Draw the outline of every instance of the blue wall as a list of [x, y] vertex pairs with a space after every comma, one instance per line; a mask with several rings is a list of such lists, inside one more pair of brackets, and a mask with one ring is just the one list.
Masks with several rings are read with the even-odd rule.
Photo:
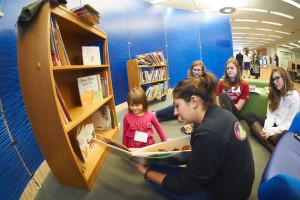
[[[225, 15], [210, 15], [168, 8], [147, 3], [140, 0], [127, 0], [127, 2], [116, 0], [105, 1], [92, 0], [84, 2], [90, 4], [100, 11], [102, 18], [99, 27], [107, 32], [112, 75], [116, 104], [124, 102], [128, 91], [126, 67], [126, 60], [134, 58], [138, 54], [159, 50], [163, 50], [166, 58], [168, 58], [170, 82], [170, 86], [174, 87], [179, 81], [187, 76], [187, 71], [192, 61], [197, 60], [203, 60], [207, 68], [219, 78], [223, 75], [226, 61], [232, 54], [232, 44], [229, 17]], [[34, 138], [26, 113], [19, 84], [17, 60], [17, 30], [15, 24], [23, 6], [30, 4], [33, 0], [24, 0], [20, 1], [6, 1], [4, 10], [5, 16], [0, 19], [0, 86], [0, 96], [4, 109], [7, 122], [13, 137], [17, 142], [17, 147], [30, 172], [34, 173], [44, 159]], [[2, 115], [0, 115], [0, 144], [1, 148], [0, 163], [0, 199], [19, 199], [30, 178], [28, 174], [11, 143]], [[79, 5], [79, 0], [68, 1], [68, 9]]]

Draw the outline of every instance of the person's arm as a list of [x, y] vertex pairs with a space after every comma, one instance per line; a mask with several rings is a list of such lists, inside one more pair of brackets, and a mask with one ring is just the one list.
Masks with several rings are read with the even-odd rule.
[[218, 83], [217, 87], [216, 96], [216, 103], [219, 107], [220, 105], [219, 100], [219, 96], [222, 92], [223, 86], [223, 80], [222, 80]]
[[122, 140], [122, 144], [127, 147], [128, 147], [128, 146], [127, 142], [128, 143], [126, 135], [126, 133], [129, 127], [127, 116], [126, 114], [123, 119], [123, 131]]
[[151, 122], [155, 128], [162, 142], [167, 141], [167, 138], [162, 127], [158, 121], [158, 120], [154, 114], [150, 112], [148, 112], [151, 116]]
[[151, 168], [147, 167], [135, 162], [132, 162], [132, 163], [137, 169], [141, 174], [143, 174], [145, 180], [149, 180], [148, 179], [161, 186], [164, 178], [165, 178], [166, 174], [163, 174], [155, 171], [151, 171]]
[[245, 103], [249, 98], [249, 84], [247, 82], [243, 81], [240, 86], [241, 92], [242, 92], [240, 96], [240, 98], [237, 103], [236, 105], [235, 103], [236, 108], [240, 111], [241, 111]]

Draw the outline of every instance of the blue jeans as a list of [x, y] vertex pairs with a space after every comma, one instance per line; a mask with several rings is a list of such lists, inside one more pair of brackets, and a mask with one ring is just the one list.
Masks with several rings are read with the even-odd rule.
[[167, 121], [177, 119], [178, 117], [174, 115], [174, 111], [175, 107], [172, 103], [172, 105], [166, 107], [162, 109], [156, 111], [156, 114], [155, 114], [159, 122]]
[[[182, 194], [171, 192], [168, 191], [163, 188], [155, 183], [151, 181], [148, 182], [159, 192], [165, 196], [169, 199], [176, 200], [208, 200], [207, 192], [203, 186], [199, 186], [194, 190], [188, 193]], [[183, 168], [176, 166], [178, 165], [170, 165], [166, 166], [162, 165], [153, 165], [155, 166], [151, 166], [151, 169], [158, 172], [171, 175], [178, 175], [181, 173], [182, 169]]]

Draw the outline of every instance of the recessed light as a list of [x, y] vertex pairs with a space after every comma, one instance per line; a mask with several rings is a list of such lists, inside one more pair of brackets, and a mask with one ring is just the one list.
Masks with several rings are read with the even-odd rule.
[[300, 4], [292, 0], [281, 0], [292, 5], [298, 8], [300, 8]]
[[219, 12], [223, 14], [230, 14], [235, 12], [236, 10], [236, 8], [232, 7], [224, 7], [220, 9], [219, 8]]
[[288, 45], [281, 45], [281, 46], [289, 48], [294, 48]]
[[293, 43], [289, 43], [289, 44], [294, 46], [299, 47], [299, 45]]
[[274, 30], [269, 29], [257, 28], [254, 29], [256, 30], [267, 31], [272, 32]]

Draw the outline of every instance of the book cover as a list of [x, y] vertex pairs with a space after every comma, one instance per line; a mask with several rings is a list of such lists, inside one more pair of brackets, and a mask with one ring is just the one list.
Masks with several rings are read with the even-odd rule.
[[130, 161], [134, 161], [144, 165], [163, 164], [187, 164], [188, 160], [190, 159], [191, 153], [190, 139], [190, 135], [185, 136], [163, 142], [158, 143], [141, 148], [137, 149], [133, 151], [115, 140], [106, 137], [97, 133], [95, 141], [100, 144], [106, 146], [110, 148], [112, 153]]
[[82, 157], [85, 162], [86, 162], [96, 145], [95, 140], [95, 133], [94, 128], [92, 123], [88, 124], [87, 124], [80, 126], [78, 126], [77, 135], [76, 139], [77, 139]]
[[109, 106], [105, 105], [101, 107], [95, 112], [91, 115], [92, 120], [94, 127], [95, 130], [110, 130], [111, 128], [111, 121], [110, 110]]
[[83, 65], [101, 65], [100, 54], [100, 48], [95, 46], [82, 46], [82, 53], [83, 61]]
[[78, 83], [78, 87], [82, 106], [84, 106], [100, 100], [104, 98], [103, 97], [101, 83], [99, 74], [97, 75], [93, 75], [89, 76], [81, 77], [77, 79]]

